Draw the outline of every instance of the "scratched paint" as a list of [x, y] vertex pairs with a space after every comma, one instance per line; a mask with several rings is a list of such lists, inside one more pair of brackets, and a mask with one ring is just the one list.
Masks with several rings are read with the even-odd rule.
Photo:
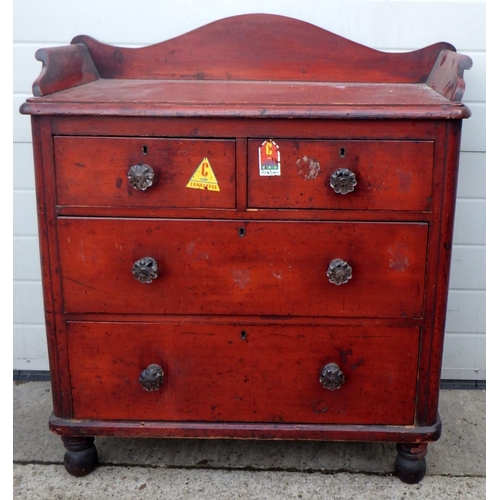
[[195, 260], [199, 261], [200, 260], [208, 260], [209, 258], [210, 257], [208, 252], [199, 252], [196, 256]]
[[195, 242], [190, 242], [187, 247], [186, 251], [187, 255], [191, 256], [193, 254], [195, 246]]
[[82, 261], [85, 262], [86, 258], [85, 255], [84, 246], [84, 242], [82, 241], [80, 241], [79, 246], [79, 254], [80, 256]]
[[246, 269], [240, 270], [234, 269], [230, 272], [236, 284], [240, 290], [245, 290], [246, 286], [250, 281], [249, 271], [250, 270]]
[[389, 264], [389, 268], [394, 271], [399, 272], [404, 272], [409, 266], [409, 262], [408, 258], [406, 254], [406, 245], [402, 243], [396, 243], [396, 245], [388, 248], [388, 251], [390, 255]]
[[[273, 270], [272, 268], [271, 273], [276, 279], [281, 280], [283, 279], [283, 276], [281, 271], [279, 270]], [[271, 263], [270, 266], [273, 267], [274, 265], [274, 263]]]
[[304, 178], [304, 180], [313, 180], [317, 178], [321, 170], [320, 163], [316, 160], [305, 155], [303, 157], [298, 159], [296, 163], [298, 167], [298, 175]]
[[411, 187], [412, 181], [412, 177], [413, 177], [411, 172], [406, 172], [398, 170], [397, 172], [399, 177], [399, 191], [405, 193], [409, 191]]

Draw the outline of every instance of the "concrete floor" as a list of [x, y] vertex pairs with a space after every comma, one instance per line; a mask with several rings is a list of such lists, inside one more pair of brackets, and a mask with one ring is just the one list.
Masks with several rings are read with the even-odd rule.
[[70, 476], [62, 464], [64, 450], [61, 440], [47, 429], [51, 409], [50, 383], [46, 382], [14, 382], [14, 499], [67, 500], [130, 500], [236, 500], [288, 500], [292, 499], [337, 500], [420, 500], [480, 500], [486, 498], [486, 392], [481, 390], [446, 390], [441, 392], [440, 414], [443, 424], [442, 438], [437, 442], [430, 444], [427, 459], [427, 474], [418, 485], [406, 485], [393, 475], [396, 445], [377, 443], [350, 443], [152, 439], [96, 438], [96, 444], [99, 454], [99, 467], [83, 479]]

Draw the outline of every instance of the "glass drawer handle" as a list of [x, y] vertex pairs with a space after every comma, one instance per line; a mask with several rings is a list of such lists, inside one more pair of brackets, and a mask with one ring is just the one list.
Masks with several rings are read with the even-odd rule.
[[159, 365], [155, 364], [150, 364], [146, 369], [141, 372], [139, 379], [140, 384], [142, 388], [146, 391], [150, 392], [159, 390], [163, 384], [164, 380], [164, 374], [163, 370]]
[[334, 363], [329, 363], [323, 367], [320, 373], [320, 378], [319, 380], [323, 388], [330, 390], [336, 390], [341, 388], [345, 381], [345, 377], [343, 373], [340, 369], [338, 365]]
[[142, 283], [151, 283], [153, 279], [157, 278], [158, 269], [158, 265], [155, 259], [151, 257], [145, 257], [140, 259], [133, 264], [131, 272], [136, 280]]
[[129, 183], [134, 189], [144, 191], [152, 186], [154, 178], [154, 173], [153, 169], [149, 166], [145, 164], [138, 164], [130, 167], [128, 171], [127, 176]]
[[334, 191], [336, 193], [344, 195], [349, 193], [353, 191], [357, 183], [356, 175], [350, 169], [338, 168], [331, 176], [330, 181], [330, 185]]
[[341, 285], [347, 283], [348, 280], [352, 278], [352, 269], [350, 265], [346, 262], [341, 259], [336, 259], [331, 261], [329, 265], [326, 273], [329, 281], [336, 285]]

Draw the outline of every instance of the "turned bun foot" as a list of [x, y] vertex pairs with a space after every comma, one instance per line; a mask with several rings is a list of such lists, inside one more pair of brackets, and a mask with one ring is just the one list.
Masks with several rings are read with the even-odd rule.
[[70, 437], [64, 436], [62, 439], [64, 445], [67, 450], [64, 456], [64, 464], [67, 471], [70, 474], [77, 477], [85, 476], [94, 470], [97, 464], [98, 454], [94, 442], [94, 437]]
[[403, 444], [397, 444], [397, 455], [395, 464], [396, 474], [403, 483], [412, 484], [418, 483], [424, 476], [426, 471], [426, 463], [425, 456], [427, 452], [428, 443], [409, 444], [405, 443]]

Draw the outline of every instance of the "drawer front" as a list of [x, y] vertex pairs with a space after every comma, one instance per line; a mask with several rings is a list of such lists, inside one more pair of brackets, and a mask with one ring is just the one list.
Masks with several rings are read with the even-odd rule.
[[[57, 201], [59, 205], [121, 207], [210, 208], [235, 208], [235, 143], [229, 140], [167, 139], [143, 138], [62, 137], [56, 136], [54, 140], [57, 187]], [[152, 186], [144, 188], [152, 175]]]
[[[248, 205], [252, 208], [376, 210], [430, 210], [432, 205], [432, 179], [434, 156], [434, 142], [426, 141], [326, 140], [311, 141], [307, 140], [283, 140], [275, 139], [275, 143], [279, 148], [280, 169], [273, 172], [277, 175], [261, 175], [260, 165], [267, 163], [265, 156], [259, 163], [259, 150], [265, 155], [263, 140], [248, 140]], [[331, 187], [332, 175], [335, 188]]]
[[[68, 323], [68, 346], [74, 415], [75, 419], [85, 419], [254, 422], [377, 424], [412, 425], [414, 420], [419, 334], [419, 328], [332, 326], [256, 326], [176, 324], [106, 323]], [[321, 368], [330, 363], [336, 363], [344, 375], [344, 382], [338, 390], [325, 389], [319, 381]], [[160, 366], [164, 373], [162, 385], [155, 391], [146, 391], [139, 381], [141, 372], [152, 364]]]
[[[59, 218], [58, 229], [65, 312], [90, 312], [164, 314], [212, 314], [385, 317], [422, 317], [428, 225], [423, 223], [273, 222]], [[327, 273], [330, 264], [338, 259], [351, 267], [352, 278], [340, 286], [330, 282]], [[149, 283], [139, 282], [131, 271], [136, 262], [138, 267], [157, 276]], [[146, 256], [155, 260], [157, 266], [144, 264]], [[348, 272], [345, 265], [333, 273]]]

